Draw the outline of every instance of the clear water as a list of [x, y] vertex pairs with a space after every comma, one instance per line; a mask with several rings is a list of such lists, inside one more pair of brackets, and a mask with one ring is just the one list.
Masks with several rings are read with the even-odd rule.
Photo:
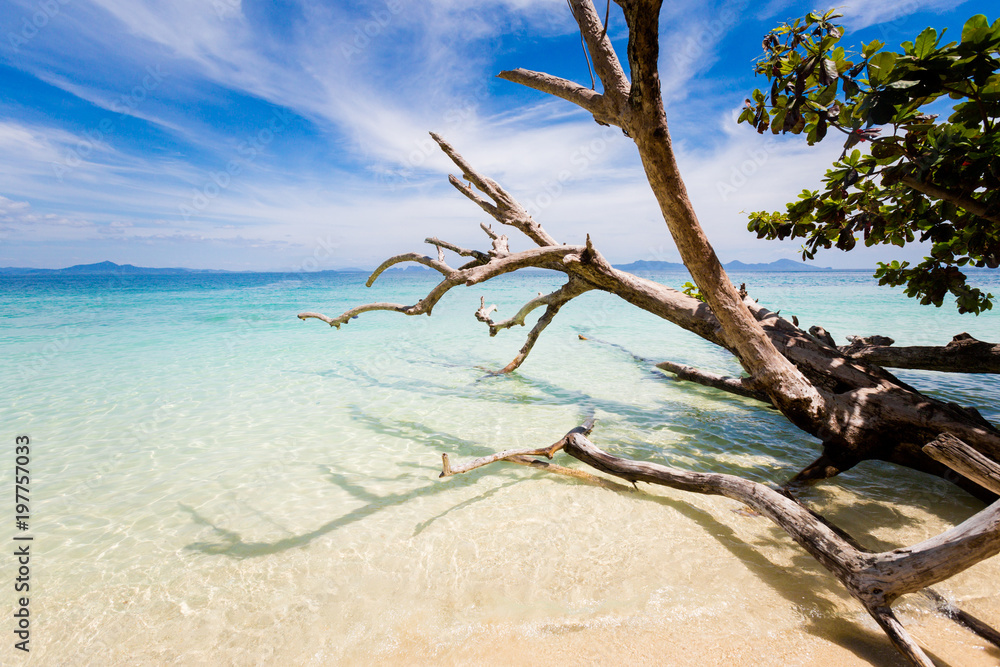
[[[176, 276], [4, 277], [0, 280], [0, 386], [8, 469], [15, 434], [32, 438], [32, 652], [16, 664], [46, 665], [223, 664], [504, 664], [636, 662], [650, 664], [898, 664], [876, 627], [825, 572], [767, 520], [743, 516], [734, 502], [659, 489], [618, 493], [504, 464], [439, 481], [441, 452], [459, 460], [510, 447], [549, 444], [590, 414], [598, 416], [594, 442], [624, 455], [781, 482], [815, 457], [818, 443], [752, 402], [672, 380], [635, 358], [670, 359], [729, 374], [739, 370], [727, 353], [605, 294], [586, 294], [565, 307], [518, 374], [486, 377], [514, 357], [527, 331], [519, 328], [491, 337], [472, 316], [482, 294], [508, 317], [529, 297], [560, 284], [545, 274], [516, 276], [450, 294], [429, 318], [370, 312], [338, 330], [294, 316], [305, 309], [334, 314], [369, 300], [415, 303], [433, 283], [431, 275], [388, 273], [370, 290], [363, 275], [253, 274]], [[736, 275], [763, 304], [829, 330], [842, 343], [847, 334], [889, 334], [900, 344], [943, 344], [962, 330], [986, 340], [1000, 340], [1000, 311], [976, 318], [919, 306], [861, 273]], [[807, 496], [810, 501], [874, 548], [917, 542], [967, 517], [981, 506], [942, 481], [868, 462]], [[996, 664], [1000, 653], [935, 614], [917, 597], [900, 602], [904, 620], [936, 655], [950, 664]], [[901, 371], [904, 380], [1000, 420], [1000, 379]], [[1000, 564], [994, 558], [939, 586], [940, 591], [995, 625], [1000, 624]], [[979, 280], [1000, 295], [1000, 275], [983, 274]], [[15, 594], [5, 582], [2, 608], [13, 610]], [[11, 483], [0, 491], [4, 508], [14, 505]], [[676, 287], [688, 278], [664, 273], [657, 278]], [[0, 538], [12, 545], [12, 510]], [[2, 646], [0, 663], [11, 664], [12, 647]], [[0, 569], [13, 579], [10, 557]]]

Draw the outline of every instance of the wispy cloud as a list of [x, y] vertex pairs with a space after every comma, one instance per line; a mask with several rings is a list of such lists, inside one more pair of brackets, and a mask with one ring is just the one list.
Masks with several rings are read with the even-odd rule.
[[[590, 231], [614, 261], [669, 254], [669, 240], [630, 141], [616, 129], [602, 128], [573, 106], [492, 78], [498, 69], [521, 66], [542, 69], [586, 83], [590, 78], [565, 0], [520, 0], [330, 3], [301, 0], [246, 4], [236, 0], [73, 0], [25, 43], [0, 51], [0, 63], [26, 77], [0, 106], [0, 221], [4, 226], [3, 254], [16, 251], [36, 264], [58, 265], [65, 260], [115, 261], [248, 268], [369, 266], [388, 253], [416, 249], [430, 232], [469, 245], [481, 245], [480, 212], [447, 185], [444, 175], [455, 170], [426, 134], [440, 131], [479, 168], [516, 193], [558, 239], [577, 243]], [[751, 259], [798, 247], [759, 244], [746, 235], [740, 211], [779, 207], [803, 187], [815, 186], [834, 149], [806, 150], [796, 141], [767, 141], [731, 123], [730, 111], [753, 85], [749, 67], [757, 49], [741, 50], [772, 16], [811, 10], [798, 0], [753, 5], [743, 0], [682, 1], [665, 5], [662, 22], [662, 79], [674, 136], [699, 215], [724, 256]], [[899, 5], [860, 1], [848, 20], [856, 28], [946, 6], [937, 0], [913, 0]], [[8, 2], [15, 23], [38, 9], [32, 0]], [[611, 36], [623, 37], [621, 13], [612, 5]], [[742, 170], [763, 149], [767, 158], [748, 175]]]

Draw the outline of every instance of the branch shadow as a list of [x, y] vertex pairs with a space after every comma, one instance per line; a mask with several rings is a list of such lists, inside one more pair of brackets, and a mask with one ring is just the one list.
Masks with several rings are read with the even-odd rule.
[[[709, 512], [682, 500], [623, 489], [610, 491], [670, 508], [697, 524], [758, 578], [796, 608], [804, 608], [802, 630], [819, 638], [836, 643], [871, 664], [896, 665], [906, 664], [885, 636], [843, 616], [830, 596], [843, 597], [845, 593], [835, 578], [806, 553], [800, 551], [780, 528], [770, 525], [767, 536], [749, 543]], [[449, 483], [431, 482], [398, 493], [378, 494], [352, 480], [351, 475], [330, 465], [321, 464], [316, 467], [329, 482], [365, 504], [308, 532], [273, 541], [245, 541], [239, 533], [216, 524], [190, 506], [180, 504], [195, 523], [212, 529], [219, 538], [214, 542], [196, 542], [184, 548], [202, 554], [242, 559], [261, 557], [304, 546], [316, 539], [389, 508], [399, 506], [415, 499], [474, 485], [486, 474], [497, 475], [483, 469], [450, 479]], [[378, 433], [421, 439], [433, 437], [437, 445], [448, 443], [453, 449], [472, 455], [482, 455], [493, 451], [471, 441], [440, 432], [418, 422], [380, 418], [356, 408], [351, 413], [353, 419]], [[512, 466], [499, 473], [510, 478], [501, 484], [460, 502], [414, 526], [413, 537], [417, 536], [443, 517], [486, 500], [508, 487], [530, 480], [543, 473], [526, 469], [526, 474], [515, 474]], [[780, 566], [769, 558], [761, 548], [785, 551], [796, 550], [791, 556], [792, 566]], [[546, 476], [557, 483], [589, 484], [583, 480]], [[412, 472], [378, 479], [397, 481], [414, 477]], [[423, 471], [432, 470], [429, 466], [414, 463], [410, 465]], [[938, 665], [948, 665], [939, 657], [931, 654]], [[794, 588], [788, 585], [789, 572], [796, 582]], [[749, 520], [766, 520], [760, 516]]]

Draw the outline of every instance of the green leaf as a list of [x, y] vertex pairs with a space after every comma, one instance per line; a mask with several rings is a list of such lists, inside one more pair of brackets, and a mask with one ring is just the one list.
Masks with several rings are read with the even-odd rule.
[[964, 24], [962, 31], [962, 43], [977, 43], [984, 38], [989, 38], [991, 31], [987, 18], [984, 15], [980, 14], [972, 17]]
[[869, 80], [872, 85], [878, 85], [885, 82], [893, 69], [897, 58], [897, 54], [886, 51], [874, 55], [868, 62]]
[[937, 42], [937, 34], [935, 29], [928, 27], [922, 31], [915, 41], [914, 52], [917, 58], [925, 58], [932, 53]]
[[886, 44], [878, 40], [873, 40], [872, 42], [863, 45], [862, 50], [862, 54], [866, 59], [870, 57], [882, 48]]
[[783, 131], [787, 109], [779, 109], [774, 115], [771, 122], [771, 132], [776, 135]]

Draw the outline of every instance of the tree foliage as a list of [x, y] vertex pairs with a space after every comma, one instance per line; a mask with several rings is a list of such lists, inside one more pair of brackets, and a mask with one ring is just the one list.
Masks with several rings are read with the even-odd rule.
[[978, 313], [991, 308], [993, 296], [969, 285], [963, 267], [1000, 267], [1000, 132], [1000, 19], [991, 25], [983, 14], [971, 17], [964, 25], [960, 41], [943, 43], [944, 33], [928, 27], [898, 52], [883, 50], [884, 44], [876, 40], [861, 46], [860, 53], [850, 53], [838, 44], [845, 32], [832, 22], [840, 16], [832, 11], [822, 14], [813, 13], [772, 30], [763, 40], [764, 53], [754, 71], [770, 80], [770, 91], [755, 90], [738, 120], [752, 125], [760, 132], [804, 134], [810, 146], [827, 138], [830, 129], [844, 139], [844, 150], [816, 191], [805, 190], [782, 213], [753, 212], [748, 227], [762, 239], [804, 238], [803, 259], [812, 259], [820, 248], [853, 249], [860, 237], [867, 246], [890, 244], [902, 247], [917, 240], [929, 242], [930, 255], [913, 267], [907, 262], [880, 263], [875, 274], [881, 285], [904, 286], [907, 295], [939, 307], [949, 292], [956, 298], [959, 312]]

